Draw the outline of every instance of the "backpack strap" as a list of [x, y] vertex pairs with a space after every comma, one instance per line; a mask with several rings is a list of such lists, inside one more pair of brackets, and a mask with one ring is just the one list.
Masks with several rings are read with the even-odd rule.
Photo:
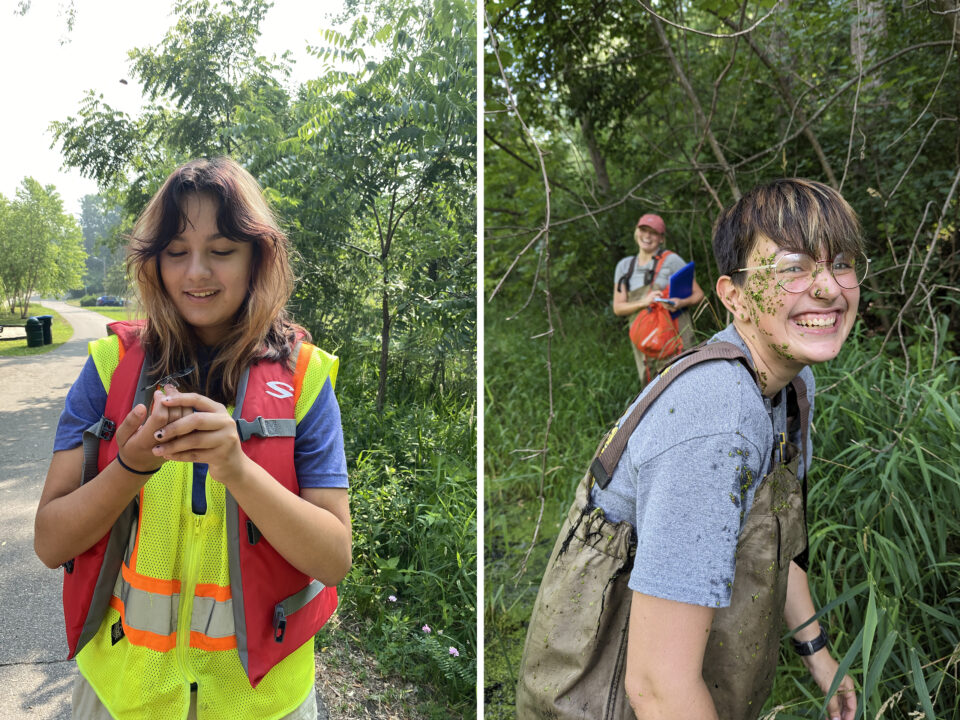
[[[804, 472], [801, 478], [804, 525], [806, 526], [807, 510], [807, 494], [808, 488], [807, 477], [808, 473], [807, 458], [809, 427], [810, 404], [806, 384], [798, 375], [788, 387], [787, 397], [788, 401], [788, 416], [791, 401], [795, 402], [800, 426], [801, 448]], [[793, 559], [802, 570], [807, 571], [809, 562], [809, 539], [802, 552]], [[808, 539], [809, 533], [805, 533]]]
[[630, 291], [630, 281], [636, 265], [637, 256], [632, 256], [629, 266], [626, 272], [617, 282], [616, 289], [618, 293], [621, 289], [622, 286], [628, 294]]
[[687, 351], [678, 356], [678, 360], [661, 373], [660, 379], [649, 391], [620, 425], [612, 428], [604, 439], [590, 466], [590, 470], [597, 484], [604, 490], [608, 485], [631, 435], [650, 406], [673, 380], [688, 368], [703, 362], [720, 359], [731, 360], [739, 360], [750, 373], [755, 382], [756, 375], [743, 351], [734, 344], [721, 341], [698, 346]]

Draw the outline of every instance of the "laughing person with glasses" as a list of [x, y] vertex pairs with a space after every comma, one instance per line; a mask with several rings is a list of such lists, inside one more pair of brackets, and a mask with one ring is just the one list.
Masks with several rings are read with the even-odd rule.
[[[631, 517], [611, 495], [621, 476], [634, 469], [638, 546], [630, 586], [634, 590], [630, 616], [625, 686], [628, 698], [639, 719], [688, 716], [748, 719], [757, 717], [772, 683], [782, 622], [793, 632], [792, 643], [823, 693], [829, 690], [839, 667], [828, 646], [826, 630], [816, 619], [807, 579], [806, 476], [813, 455], [812, 444], [800, 428], [813, 424], [814, 377], [808, 366], [834, 359], [853, 327], [869, 262], [862, 250], [861, 230], [856, 214], [836, 190], [815, 181], [784, 178], [753, 189], [721, 214], [714, 229], [713, 248], [721, 275], [716, 284], [717, 295], [733, 316], [733, 323], [711, 339], [731, 343], [745, 352], [755, 376], [736, 361], [709, 361], [682, 373], [650, 408], [640, 424], [661, 428], [655, 447], [645, 448], [649, 433], [635, 432], [607, 490], [594, 489], [592, 500], [610, 516]], [[853, 720], [857, 706], [852, 678], [844, 676], [827, 707], [828, 719]], [[788, 466], [796, 488], [791, 510], [768, 502], [766, 484], [782, 482], [782, 468]], [[758, 644], [745, 650], [761, 659], [752, 671], [746, 667], [736, 628], [756, 630]], [[762, 589], [769, 573], [787, 575], [768, 608], [753, 591]], [[730, 495], [726, 477], [737, 470], [744, 482]], [[797, 388], [805, 388], [807, 423], [791, 420], [804, 412]], [[773, 518], [776, 538], [756, 529]], [[664, 463], [664, 447], [677, 449], [678, 456]], [[660, 703], [666, 696], [680, 700], [674, 709]], [[689, 712], [690, 698], [697, 698], [700, 714]], [[774, 562], [764, 559], [772, 541]], [[678, 687], [678, 677], [686, 677], [690, 685]], [[653, 508], [671, 495], [668, 505]], [[652, 519], [663, 512], [674, 517]]]
[[809, 366], [836, 358], [853, 326], [869, 262], [863, 254], [860, 224], [850, 205], [831, 187], [804, 179], [781, 179], [753, 189], [720, 214], [714, 229], [713, 248], [720, 274], [715, 290], [734, 320], [708, 342], [655, 377], [610, 432], [590, 464], [545, 570], [529, 626], [516, 696], [518, 717], [560, 720], [603, 717], [651, 719], [756, 720], [773, 687], [784, 624], [813, 679], [825, 695], [838, 680], [826, 707], [829, 720], [853, 720], [858, 705], [851, 677], [842, 674], [829, 646], [825, 617], [817, 618], [807, 580], [806, 479], [813, 455], [809, 429], [813, 422], [815, 381]]

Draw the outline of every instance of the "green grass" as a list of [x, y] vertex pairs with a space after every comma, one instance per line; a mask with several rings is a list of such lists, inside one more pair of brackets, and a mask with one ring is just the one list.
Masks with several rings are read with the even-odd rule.
[[136, 309], [132, 307], [126, 308], [96, 307], [86, 308], [117, 321], [134, 320], [138, 319], [139, 315]]
[[[53, 315], [51, 329], [52, 343], [34, 348], [27, 347], [27, 339], [0, 342], [0, 357], [27, 356], [45, 353], [57, 348], [69, 340], [73, 334], [73, 328], [59, 314], [52, 310], [36, 303], [31, 303], [28, 309], [30, 316], [45, 315]], [[24, 325], [27, 320], [21, 319], [19, 309], [13, 313], [8, 312], [8, 305], [0, 313], [0, 324], [7, 325]]]
[[[960, 360], [942, 351], [936, 369], [929, 338], [918, 337], [912, 345], [909, 376], [898, 346], [879, 351], [879, 338], [851, 337], [837, 361], [814, 369], [818, 385], [813, 441], [816, 458], [809, 482], [811, 589], [817, 607], [822, 608], [836, 658], [847, 665], [861, 696], [860, 717], [909, 718], [960, 717], [957, 662], [960, 654], [960, 481], [956, 467], [960, 451]], [[623, 328], [612, 316], [579, 309], [560, 310], [564, 332], [555, 334], [552, 350], [554, 409], [544, 490], [545, 504], [542, 529], [524, 575], [515, 578], [532, 540], [539, 508], [540, 456], [528, 457], [542, 445], [548, 410], [545, 338], [530, 339], [546, 330], [537, 320], [503, 320], [494, 309], [487, 311], [485, 458], [485, 717], [512, 718], [517, 669], [536, 589], [562, 517], [600, 437], [636, 393], [635, 369]], [[799, 660], [784, 641], [777, 679], [767, 710], [777, 707], [779, 719], [821, 717], [822, 697]]]
[[[101, 306], [91, 306], [83, 308], [100, 314], [117, 321], [135, 320], [140, 318], [139, 307], [134, 304], [121, 307]], [[79, 299], [71, 299], [66, 302], [74, 307], [81, 307]]]

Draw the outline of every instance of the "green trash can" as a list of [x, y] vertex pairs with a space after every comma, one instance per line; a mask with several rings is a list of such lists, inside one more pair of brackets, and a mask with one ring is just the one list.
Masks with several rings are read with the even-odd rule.
[[43, 345], [52, 344], [52, 325], [53, 315], [41, 315], [36, 318], [41, 322], [43, 337]]
[[41, 321], [36, 317], [30, 317], [26, 322], [25, 331], [26, 329], [27, 343], [27, 347], [40, 347], [44, 344], [43, 337], [43, 329]]

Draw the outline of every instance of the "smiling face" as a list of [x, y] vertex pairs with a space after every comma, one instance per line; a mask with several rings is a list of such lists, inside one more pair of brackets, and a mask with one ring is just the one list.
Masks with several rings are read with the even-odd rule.
[[215, 198], [206, 194], [187, 196], [184, 202], [186, 221], [180, 233], [174, 236], [158, 257], [160, 275], [164, 288], [184, 321], [193, 327], [201, 341], [206, 345], [214, 345], [224, 338], [232, 326], [237, 312], [247, 296], [252, 266], [253, 246], [248, 242], [235, 242], [220, 233], [217, 223], [218, 202]]
[[[782, 379], [788, 382], [803, 366], [827, 361], [836, 357], [854, 325], [860, 296], [860, 287], [848, 289], [841, 287], [824, 265], [819, 265], [809, 289], [801, 293], [791, 293], [778, 286], [774, 268], [750, 270], [742, 287], [738, 288], [734, 323], [749, 347], [759, 370], [766, 371], [770, 380]], [[788, 252], [761, 235], [750, 254], [748, 267], [771, 265]], [[822, 251], [818, 260], [829, 260]]]
[[635, 229], [635, 239], [641, 252], [651, 255], [656, 253], [663, 241], [664, 236], [648, 226], [642, 225]]

